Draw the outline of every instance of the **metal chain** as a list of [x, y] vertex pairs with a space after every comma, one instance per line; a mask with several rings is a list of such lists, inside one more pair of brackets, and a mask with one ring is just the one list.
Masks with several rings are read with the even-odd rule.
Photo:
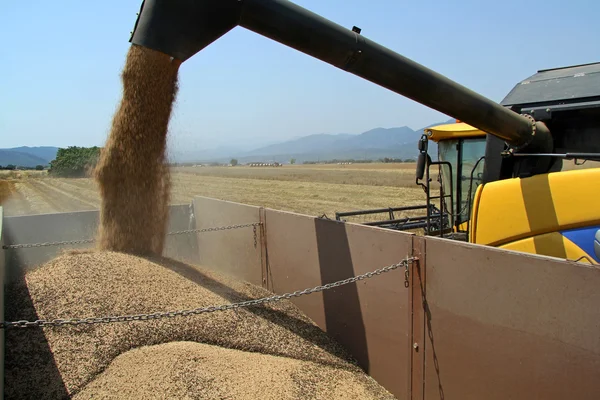
[[65, 241], [51, 242], [38, 243], [28, 244], [23, 244], [3, 245], [1, 249], [8, 249], [27, 248], [31, 248], [51, 246], [70, 245], [89, 243], [95, 242], [95, 239], [82, 239], [80, 240]]
[[206, 228], [200, 229], [195, 229], [176, 231], [167, 233], [167, 235], [176, 235], [194, 233], [212, 232], [217, 231], [236, 229], [248, 227], [254, 227], [262, 225], [262, 222], [256, 222], [258, 223], [253, 223], [233, 225], [217, 227]]
[[[255, 241], [256, 244], [256, 226], [262, 225], [262, 221], [261, 222], [253, 223], [233, 225], [218, 227], [214, 227], [199, 229], [183, 230], [170, 232], [166, 235], [177, 235], [195, 233], [211, 232], [249, 227], [254, 227]], [[53, 246], [93, 243], [96, 239], [82, 239], [80, 240], [62, 241], [27, 244], [21, 244], [3, 245], [2, 249], [7, 249], [30, 248]]]
[[408, 277], [408, 264], [419, 259], [415, 257], [408, 257], [399, 263], [390, 265], [367, 273], [342, 280], [327, 284], [293, 292], [252, 300], [218, 306], [202, 307], [193, 309], [130, 315], [99, 317], [44, 320], [37, 320], [33, 321], [21, 320], [12, 322], [2, 321], [0, 325], [0, 329], [37, 327], [50, 326], [56, 327], [68, 325], [93, 324], [134, 321], [141, 321], [180, 316], [196, 315], [220, 311], [224, 311], [275, 302], [314, 293], [323, 291], [383, 274], [403, 266], [405, 267], [405, 277]]

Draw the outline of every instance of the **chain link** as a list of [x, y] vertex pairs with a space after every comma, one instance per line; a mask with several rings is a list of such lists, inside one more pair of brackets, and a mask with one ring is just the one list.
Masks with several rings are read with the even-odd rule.
[[[167, 235], [178, 235], [194, 233], [198, 233], [219, 231], [243, 228], [248, 227], [254, 227], [254, 234], [255, 248], [256, 246], [256, 226], [262, 225], [262, 222], [233, 225], [218, 227], [214, 227], [198, 229], [175, 231], [167, 233]], [[96, 239], [82, 239], [80, 240], [62, 241], [26, 244], [19, 244], [3, 245], [2, 249], [33, 248], [52, 246], [71, 245], [93, 243]]]
[[243, 224], [224, 226], [199, 229], [195, 229], [176, 231], [167, 233], [167, 235], [177, 235], [195, 233], [211, 232], [243, 228], [248, 227], [255, 227], [263, 224], [261, 222], [254, 223]]
[[27, 244], [23, 244], [3, 245], [1, 249], [7, 249], [28, 248], [32, 248], [52, 246], [69, 245], [83, 244], [88, 243], [93, 243], [96, 239], [82, 239], [80, 240], [62, 241]]
[[197, 315], [202, 314], [248, 307], [285, 300], [334, 288], [383, 274], [403, 266], [408, 272], [408, 264], [419, 259], [415, 257], [408, 257], [399, 263], [390, 265], [364, 274], [331, 283], [306, 289], [284, 294], [271, 296], [258, 299], [223, 305], [197, 308], [193, 309], [142, 314], [117, 316], [81, 318], [27, 321], [28, 320], [21, 320], [12, 322], [2, 321], [0, 325], [0, 329], [38, 327], [49, 326], [56, 327], [68, 325], [95, 324], [134, 321], [142, 321], [181, 316]]

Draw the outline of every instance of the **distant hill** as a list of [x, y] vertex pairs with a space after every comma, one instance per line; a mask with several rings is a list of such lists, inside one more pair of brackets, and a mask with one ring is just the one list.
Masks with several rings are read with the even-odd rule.
[[33, 155], [41, 158], [45, 160], [49, 163], [51, 161], [55, 159], [59, 147], [46, 146], [32, 147], [25, 146], [21, 146], [23, 147], [19, 147], [8, 149], [3, 149], [6, 150], [16, 151]]
[[355, 136], [349, 137], [344, 140], [335, 141], [334, 145], [341, 150], [354, 150], [387, 149], [391, 147], [396, 148], [408, 144], [416, 145], [418, 138], [413, 130], [405, 126], [394, 128], [376, 128]]
[[0, 149], [0, 165], [5, 166], [11, 164], [18, 166], [30, 167], [34, 167], [37, 165], [48, 165], [56, 156], [58, 149], [57, 147], [44, 146], [40, 147], [31, 147], [23, 146], [19, 147], [6, 149]]
[[[197, 150], [179, 149], [171, 152], [169, 158], [171, 162], [228, 162], [234, 157], [241, 163], [268, 161], [287, 163], [291, 158], [295, 158], [297, 162], [339, 159], [353, 159], [360, 160], [364, 159], [397, 158], [405, 159], [416, 158], [418, 154], [417, 143], [424, 129], [442, 123], [447, 123], [454, 120], [450, 120], [433, 124], [418, 130], [413, 130], [407, 126], [387, 128], [378, 127], [359, 134], [342, 133], [338, 134], [314, 134], [295, 138], [291, 140], [250, 149], [235, 145], [222, 147], [210, 150]], [[39, 165], [48, 165], [56, 156], [58, 148], [49, 146], [37, 147], [24, 147], [5, 149], [0, 149], [0, 165], [4, 166], [9, 164], [32, 167]], [[435, 143], [430, 143], [429, 148], [431, 153], [435, 154], [437, 150]]]
[[244, 157], [253, 156], [276, 155], [282, 154], [303, 153], [309, 153], [330, 148], [335, 145], [351, 138], [357, 135], [345, 134], [313, 134], [296, 139], [268, 146], [263, 147], [243, 153]]
[[181, 149], [177, 150], [171, 150], [168, 155], [169, 162], [190, 163], [206, 160], [219, 159], [227, 159], [228, 162], [231, 158], [231, 155], [239, 153], [245, 150], [244, 148], [226, 146], [222, 146], [217, 148], [205, 150], [185, 150]]
[[[440, 124], [436, 123], [415, 131], [408, 127], [377, 128], [358, 134], [314, 134], [248, 151], [230, 151], [226, 153], [222, 150], [213, 152], [195, 153], [196, 158], [192, 157], [191, 153], [180, 152], [174, 155], [173, 159], [177, 162], [228, 162], [231, 158], [235, 158], [241, 163], [268, 161], [275, 162], [288, 162], [291, 158], [295, 158], [297, 162], [339, 159], [362, 159], [399, 158], [403, 159], [416, 158], [418, 154], [417, 143], [424, 129], [431, 126]], [[430, 143], [430, 152], [435, 153], [437, 148], [434, 143]]]
[[15, 151], [7, 150], [0, 150], [0, 165], [3, 166], [11, 165], [26, 167], [34, 167], [38, 165], [47, 165], [48, 163], [45, 159], [27, 153]]

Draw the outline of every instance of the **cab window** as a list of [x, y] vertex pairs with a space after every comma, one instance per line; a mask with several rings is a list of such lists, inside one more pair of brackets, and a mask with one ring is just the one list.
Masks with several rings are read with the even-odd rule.
[[[459, 224], [468, 220], [470, 208], [469, 206], [472, 202], [478, 185], [482, 183], [482, 178], [484, 166], [483, 160], [478, 162], [485, 153], [486, 140], [484, 136], [480, 138], [452, 139], [440, 141], [438, 144], [438, 156], [440, 161], [450, 162], [452, 169], [452, 186], [453, 204], [452, 211], [455, 215], [455, 222]], [[440, 168], [444, 194], [450, 194], [450, 169], [443, 164]], [[449, 198], [446, 201], [446, 206], [450, 209]], [[471, 177], [474, 179], [471, 183]]]
[[[458, 168], [458, 154], [459, 140], [457, 139], [442, 140], [438, 144], [438, 160], [450, 163], [451, 167], [451, 172], [447, 165], [441, 165], [440, 168], [442, 183], [442, 188], [445, 195], [449, 195], [451, 189], [452, 191], [453, 201], [455, 205], [457, 201], [457, 183], [456, 176]], [[450, 210], [450, 199], [448, 198], [445, 203], [448, 210]], [[452, 189], [450, 186], [451, 179], [450, 174], [452, 174]], [[455, 209], [451, 210], [454, 214]]]
[[477, 188], [483, 181], [484, 160], [479, 161], [481, 157], [485, 154], [486, 138], [474, 138], [472, 139], [466, 139], [462, 141], [462, 158], [461, 167], [459, 172], [461, 177], [460, 181], [461, 193], [460, 192], [459, 222], [463, 222], [468, 220], [470, 216], [468, 215], [470, 210], [469, 204], [472, 204], [475, 194]]

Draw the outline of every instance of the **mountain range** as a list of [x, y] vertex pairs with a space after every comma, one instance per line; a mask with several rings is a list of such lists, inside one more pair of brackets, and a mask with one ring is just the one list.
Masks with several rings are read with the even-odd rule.
[[[258, 162], [275, 162], [288, 163], [293, 157], [298, 164], [307, 161], [330, 160], [337, 159], [342, 160], [353, 159], [358, 160], [387, 158], [414, 159], [418, 154], [417, 143], [424, 129], [437, 124], [432, 124], [421, 129], [413, 130], [407, 126], [387, 128], [380, 127], [358, 134], [341, 133], [337, 134], [313, 134], [253, 149], [248, 149], [232, 146], [223, 146], [215, 149], [196, 151], [186, 150], [172, 151], [169, 157], [171, 162], [184, 163], [228, 162], [233, 158], [237, 159], [239, 163]], [[34, 167], [38, 165], [46, 166], [55, 158], [58, 148], [45, 146], [43, 147], [21, 147], [6, 149], [0, 149], [0, 166], [12, 165]], [[436, 150], [435, 143], [430, 143], [430, 151], [435, 154]], [[447, 123], [453, 120], [442, 122]]]
[[[354, 160], [389, 158], [414, 159], [418, 156], [417, 142], [426, 128], [443, 123], [448, 123], [454, 120], [450, 120], [429, 125], [421, 129], [414, 130], [406, 126], [400, 127], [384, 128], [380, 127], [358, 134], [341, 133], [337, 134], [314, 134], [250, 150], [237, 149], [233, 147], [223, 147], [211, 150], [178, 152], [172, 154], [171, 159], [175, 162], [228, 162], [233, 158], [237, 159], [239, 163], [258, 162], [275, 162], [288, 163], [293, 157], [298, 164], [307, 161], [313, 161], [339, 159], [339, 160], [356, 159]], [[432, 153], [437, 152], [435, 143], [430, 143], [429, 148]]]
[[15, 166], [32, 167], [39, 165], [47, 166], [56, 156], [58, 148], [49, 146], [33, 147], [23, 146], [19, 147], [6, 149], [0, 149], [0, 166], [15, 165]]

